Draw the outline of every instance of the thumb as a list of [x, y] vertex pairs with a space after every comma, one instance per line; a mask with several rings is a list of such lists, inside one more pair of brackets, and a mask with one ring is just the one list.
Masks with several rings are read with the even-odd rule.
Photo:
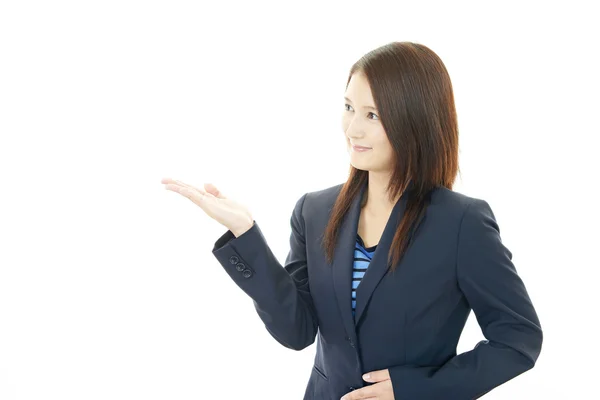
[[209, 183], [205, 183], [204, 186], [205, 190], [209, 193], [218, 198], [225, 199], [226, 199], [226, 196], [218, 189], [213, 184]]

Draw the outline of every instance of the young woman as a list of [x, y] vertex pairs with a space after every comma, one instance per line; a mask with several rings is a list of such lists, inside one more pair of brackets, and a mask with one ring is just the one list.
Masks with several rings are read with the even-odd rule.
[[[451, 191], [458, 168], [458, 128], [451, 81], [442, 60], [426, 46], [409, 42], [393, 42], [367, 53], [351, 67], [345, 92], [342, 126], [351, 160], [349, 179], [341, 184], [300, 196], [291, 215], [290, 249], [283, 266], [274, 257], [259, 227], [246, 208], [223, 195], [215, 186], [206, 184], [203, 190], [172, 179], [164, 179], [167, 188], [188, 197], [210, 216], [229, 229], [216, 242], [212, 253], [237, 285], [253, 299], [257, 311], [271, 336], [284, 346], [298, 351], [317, 341], [315, 360], [303, 399], [310, 400], [367, 399], [389, 400], [443, 399], [462, 400], [478, 398], [499, 385], [532, 368], [541, 352], [543, 334], [538, 316], [512, 261], [512, 254], [502, 243], [497, 222], [487, 201]], [[479, 342], [472, 350], [456, 355], [456, 347], [470, 311], [474, 311], [486, 339]]]

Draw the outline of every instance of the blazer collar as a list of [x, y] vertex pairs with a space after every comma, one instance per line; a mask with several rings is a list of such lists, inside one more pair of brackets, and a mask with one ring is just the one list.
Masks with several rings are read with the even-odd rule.
[[394, 206], [369, 266], [357, 289], [356, 298], [356, 315], [353, 320], [351, 299], [352, 285], [352, 274], [354, 258], [354, 251], [360, 214], [360, 204], [367, 188], [366, 181], [362, 186], [359, 193], [353, 200], [348, 212], [342, 222], [332, 264], [332, 273], [335, 292], [344, 325], [348, 336], [357, 344], [356, 328], [372, 295], [374, 290], [389, 268], [387, 261], [389, 249], [398, 225], [404, 213], [408, 193], [413, 185], [412, 181]]

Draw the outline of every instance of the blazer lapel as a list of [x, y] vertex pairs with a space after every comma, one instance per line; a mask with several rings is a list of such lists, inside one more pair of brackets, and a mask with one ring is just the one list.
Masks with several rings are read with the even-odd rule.
[[[376, 287], [388, 270], [390, 266], [387, 261], [388, 255], [394, 235], [403, 216], [406, 205], [406, 197], [404, 194], [396, 203], [387, 222], [382, 235], [378, 243], [370, 263], [356, 291], [356, 313], [355, 320], [357, 326]], [[350, 269], [353, 269], [351, 264]]]
[[341, 225], [332, 265], [332, 271], [334, 287], [343, 322], [348, 336], [356, 343], [356, 326], [359, 322], [364, 312], [366, 306], [379, 282], [383, 278], [389, 267], [387, 260], [388, 254], [393, 237], [405, 210], [407, 194], [412, 185], [412, 181], [404, 193], [394, 206], [369, 266], [357, 289], [356, 300], [356, 315], [353, 319], [351, 302], [352, 282], [352, 274], [354, 258], [354, 251], [360, 213], [360, 204], [368, 184], [363, 184], [359, 193], [353, 200], [348, 212]]
[[352, 288], [352, 270], [354, 254], [354, 249], [360, 213], [360, 204], [364, 194], [367, 184], [365, 183], [361, 188], [359, 195], [354, 198], [348, 211], [341, 224], [335, 249], [332, 267], [333, 284], [341, 315], [347, 335], [353, 343], [357, 343], [355, 325], [352, 314], [351, 294]]

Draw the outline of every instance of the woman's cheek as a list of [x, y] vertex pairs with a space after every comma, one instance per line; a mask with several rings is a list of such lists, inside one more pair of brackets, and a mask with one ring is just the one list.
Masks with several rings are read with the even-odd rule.
[[342, 122], [341, 126], [342, 124], [342, 131], [345, 133], [347, 129], [348, 125], [348, 122], [346, 117], [342, 117], [341, 122]]

